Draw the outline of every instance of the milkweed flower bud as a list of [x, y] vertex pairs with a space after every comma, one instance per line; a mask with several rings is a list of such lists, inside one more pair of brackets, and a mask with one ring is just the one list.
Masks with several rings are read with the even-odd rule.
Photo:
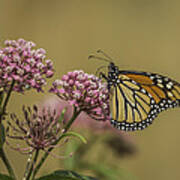
[[102, 82], [99, 78], [93, 75], [85, 73], [82, 70], [78, 71], [76, 70], [72, 72], [68, 72], [65, 76], [64, 74], [61, 80], [55, 80], [52, 85], [50, 91], [58, 96], [63, 100], [68, 101], [68, 102], [79, 110], [86, 112], [88, 115], [94, 119], [99, 120], [105, 120], [109, 119], [109, 93], [106, 84]]
[[36, 89], [38, 92], [41, 91], [43, 86], [46, 85], [46, 78], [49, 78], [53, 76], [54, 72], [54, 71], [51, 60], [46, 60], [46, 52], [43, 48], [35, 49], [36, 44], [30, 41], [27, 41], [23, 39], [19, 39], [17, 40], [7, 40], [4, 42], [5, 48], [1, 47], [0, 50], [0, 68], [1, 66], [0, 75], [0, 87], [3, 87], [5, 91], [9, 88], [13, 80], [15, 83], [13, 90], [19, 92], [23, 93], [26, 90], [32, 88]]
[[55, 147], [55, 143], [62, 133], [62, 129], [63, 129], [59, 121], [59, 117], [54, 109], [54, 111], [46, 108], [39, 110], [37, 106], [33, 106], [33, 108], [27, 107], [23, 106], [23, 113], [24, 115], [23, 120], [20, 120], [15, 114], [11, 114], [11, 121], [8, 121], [8, 126], [7, 131], [6, 133], [8, 138], [15, 139], [25, 141], [28, 146], [27, 148], [12, 148], [18, 150], [24, 153], [30, 153], [35, 150], [46, 150], [51, 147]]

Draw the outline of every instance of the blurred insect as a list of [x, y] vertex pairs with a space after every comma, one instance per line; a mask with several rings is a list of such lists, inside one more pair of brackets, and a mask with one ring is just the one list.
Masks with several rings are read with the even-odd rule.
[[[167, 77], [158, 74], [145, 72], [131, 71], [125, 71], [119, 70], [118, 66], [113, 63], [111, 58], [106, 54], [100, 50], [97, 52], [103, 54], [105, 58], [92, 55], [88, 58], [94, 58], [108, 62], [109, 62], [108, 69], [108, 76], [101, 72], [98, 74], [107, 81], [107, 85], [110, 92], [110, 99], [111, 103], [110, 107], [111, 113], [111, 124], [115, 127], [120, 130], [129, 131], [142, 130], [150, 125], [158, 114], [163, 111], [169, 108], [173, 108], [180, 105], [180, 83], [177, 82]], [[98, 69], [99, 70], [105, 66], [103, 66]]]

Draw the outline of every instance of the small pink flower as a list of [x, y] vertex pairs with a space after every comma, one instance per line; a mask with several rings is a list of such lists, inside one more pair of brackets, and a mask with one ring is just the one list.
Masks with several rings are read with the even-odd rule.
[[86, 112], [88, 115], [94, 119], [101, 120], [105, 120], [109, 119], [109, 93], [105, 83], [102, 83], [96, 76], [85, 73], [83, 71], [79, 71], [75, 70], [77, 71], [69, 72], [63, 76], [61, 80], [55, 80], [50, 91], [58, 96], [63, 100], [67, 101], [71, 105], [77, 108], [78, 110]]
[[49, 78], [53, 76], [54, 74], [55, 73], [51, 70], [48, 70], [46, 73], [46, 77]]
[[45, 60], [46, 55], [46, 51], [44, 49], [40, 48], [35, 50], [34, 47], [36, 46], [35, 43], [21, 39], [17, 39], [19, 40], [7, 40], [4, 42], [5, 46], [4, 48], [0, 48], [0, 68], [1, 66], [0, 75], [0, 87], [3, 87], [6, 92], [14, 80], [15, 84], [13, 90], [19, 92], [23, 93], [26, 90], [32, 88], [36, 89], [38, 92], [41, 91], [43, 86], [46, 85], [46, 78], [49, 78], [53, 76], [54, 72], [54, 71], [51, 60]]

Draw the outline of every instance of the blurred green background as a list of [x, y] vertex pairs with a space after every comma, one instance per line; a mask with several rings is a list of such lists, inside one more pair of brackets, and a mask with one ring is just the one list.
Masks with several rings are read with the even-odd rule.
[[[54, 78], [47, 84], [47, 90], [52, 81], [67, 72], [76, 69], [82, 69], [89, 73], [94, 73], [96, 68], [104, 64], [104, 62], [86, 59], [90, 54], [95, 53], [97, 49], [102, 49], [111, 56], [121, 69], [140, 70], [155, 72], [166, 75], [180, 81], [180, 5], [180, 1], [176, 0], [169, 1], [167, 0], [104, 0], [67, 0], [0, 0], [0, 41], [2, 46], [4, 40], [9, 39], [16, 39], [21, 37], [27, 40], [31, 40], [37, 43], [38, 47], [42, 47], [47, 50], [47, 56], [53, 60], [56, 71]], [[119, 168], [123, 168], [141, 180], [160, 179], [158, 180], [180, 179], [179, 167], [180, 163], [180, 145], [178, 144], [180, 137], [180, 112], [178, 108], [161, 114], [156, 119], [153, 125], [141, 132], [130, 133], [134, 140], [138, 148], [138, 152], [135, 156], [128, 158], [124, 158], [120, 160], [112, 157], [112, 161], [119, 164]], [[9, 106], [9, 111], [20, 112], [22, 104], [32, 104], [42, 101], [48, 94], [37, 94], [34, 90], [23, 95], [14, 95]], [[23, 173], [22, 169], [26, 158], [17, 152], [8, 149], [8, 154], [20, 178]], [[49, 157], [48, 161], [43, 167], [40, 173], [51, 171], [59, 168], [59, 160]], [[0, 161], [0, 170], [5, 173], [7, 172]]]

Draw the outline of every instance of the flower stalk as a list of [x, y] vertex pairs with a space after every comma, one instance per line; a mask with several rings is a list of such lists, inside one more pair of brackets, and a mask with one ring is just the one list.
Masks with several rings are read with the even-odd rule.
[[4, 148], [0, 148], [0, 156], [3, 162], [4, 163], [9, 174], [14, 180], [16, 180], [16, 177], [12, 168], [8, 159], [7, 158], [7, 157], [3, 149]]
[[4, 103], [2, 107], [2, 109], [0, 113], [0, 125], [2, 120], [4, 113], [5, 115], [7, 105], [10, 98], [11, 94], [13, 90], [13, 88], [15, 84], [15, 80], [13, 80], [9, 89], [7, 93], [6, 97], [4, 101]]
[[[11, 166], [11, 165], [4, 151], [3, 146], [3, 144], [0, 148], [0, 156], [3, 162], [6, 167], [7, 170], [9, 174], [12, 178], [16, 179], [13, 169]], [[0, 126], [2, 126], [2, 123], [1, 125], [3, 117], [6, 112], [6, 108], [10, 97], [15, 83], [15, 81], [13, 81], [10, 87], [8, 92], [7, 93], [5, 100], [0, 113]]]
[[26, 180], [27, 174], [28, 176], [29, 171], [32, 161], [32, 156], [34, 155], [30, 154], [28, 159], [27, 160], [26, 168], [25, 171], [24, 175], [23, 180]]
[[39, 150], [37, 149], [35, 153], [34, 157], [32, 161], [30, 169], [28, 174], [26, 180], [29, 180], [31, 175], [34, 168], [35, 163], [36, 164], [38, 158], [39, 152]]
[[[82, 111], [77, 111], [77, 109], [78, 108], [74, 107], [74, 112], [72, 117], [68, 122], [64, 128], [64, 132], [63, 133], [54, 144], [55, 146], [64, 136], [62, 135], [67, 132], [75, 120], [79, 115], [81, 112]], [[37, 165], [32, 174], [32, 180], [34, 180], [36, 175], [43, 164], [52, 150], [55, 148], [52, 147], [48, 149], [47, 152], [46, 151], [43, 157], [42, 157], [40, 161]]]

